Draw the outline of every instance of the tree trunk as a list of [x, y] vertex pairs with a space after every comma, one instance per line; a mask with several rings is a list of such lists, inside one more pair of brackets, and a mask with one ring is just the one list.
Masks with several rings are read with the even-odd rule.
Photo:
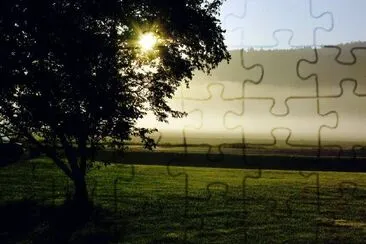
[[85, 204], [88, 204], [89, 200], [88, 196], [88, 192], [85, 179], [85, 175], [83, 175], [80, 173], [78, 174], [74, 174], [74, 180], [73, 178], [75, 188], [74, 195], [73, 199], [74, 203], [81, 207], [85, 206]]
[[73, 199], [66, 205], [71, 208], [69, 208], [68, 214], [71, 214], [72, 218], [76, 225], [77, 224], [82, 224], [89, 219], [92, 213], [93, 209], [93, 204], [90, 200], [89, 202], [88, 192], [85, 179], [85, 175], [81, 174], [74, 174], [73, 178], [74, 186], [74, 192]]

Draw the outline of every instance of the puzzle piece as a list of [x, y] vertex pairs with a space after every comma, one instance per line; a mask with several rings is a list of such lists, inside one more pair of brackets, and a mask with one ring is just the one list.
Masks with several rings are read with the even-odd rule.
[[[212, 182], [207, 185], [206, 191], [207, 195], [205, 200], [206, 202], [205, 206], [200, 213], [200, 230], [202, 236], [205, 229], [209, 229], [210, 232], [215, 232], [219, 228], [223, 226], [224, 228], [228, 228], [228, 213], [227, 209], [228, 199], [229, 187], [226, 183], [220, 182]], [[221, 212], [217, 210], [218, 204], [221, 208]], [[217, 194], [216, 192], [219, 188], [223, 189]], [[215, 238], [217, 239], [220, 237], [219, 235]]]
[[[365, 188], [365, 184], [357, 184], [347, 179], [347, 175], [343, 174], [343, 179], [336, 183], [333, 189], [326, 189], [322, 190], [327, 194], [321, 196], [322, 200], [322, 214], [318, 221], [322, 233], [330, 233], [329, 236], [332, 236], [332, 233], [339, 231], [339, 228], [346, 227], [353, 231], [355, 235], [360, 235], [364, 236], [363, 228], [365, 227], [363, 217], [365, 214], [364, 200], [366, 199]], [[336, 204], [336, 208], [332, 207]]]
[[[306, 228], [310, 228], [313, 230], [303, 230], [307, 232], [311, 231], [314, 235], [313, 240], [317, 242], [319, 238], [320, 229], [318, 224], [315, 220], [320, 216], [321, 212], [320, 189], [320, 177], [319, 173], [315, 172], [311, 172], [299, 171], [300, 178], [299, 181], [305, 180], [303, 188], [298, 192], [286, 199], [285, 204], [287, 214], [295, 218], [300, 215], [302, 218], [309, 215], [310, 227], [308, 224]], [[295, 241], [300, 241], [299, 239]]]
[[[357, 92], [360, 94], [366, 94], [366, 72], [364, 68], [364, 64], [366, 61], [366, 47], [365, 43], [361, 44], [353, 44], [355, 45], [350, 44], [339, 46], [326, 46], [323, 48], [313, 50], [316, 57], [310, 60], [302, 59], [298, 61], [298, 71], [299, 77], [305, 80], [316, 77], [318, 93], [319, 97], [335, 96], [341, 93], [340, 81], [349, 80], [353, 80], [358, 83]], [[310, 82], [313, 84], [313, 78]]]
[[[354, 39], [353, 36], [359, 31], [354, 27], [359, 23], [364, 22], [364, 10], [366, 7], [366, 2], [362, 0], [351, 0], [353, 1], [345, 0], [312, 0], [312, 9], [314, 15], [319, 15], [327, 11], [331, 12], [334, 17], [333, 20], [333, 26], [332, 30], [328, 32], [322, 31], [316, 33], [317, 35], [316, 37], [317, 45], [334, 45], [334, 42], [343, 43], [359, 40], [365, 40], [362, 38]], [[364, 34], [358, 33], [359, 36], [364, 36]]]
[[[306, 179], [307, 182], [310, 177], [312, 180], [315, 176], [315, 185], [313, 181], [311, 186], [307, 185], [295, 196], [291, 197], [284, 202], [286, 208], [285, 210], [287, 214], [292, 215], [294, 210], [295, 212], [299, 206], [304, 203], [305, 198], [308, 201], [304, 204], [309, 204], [306, 211], [312, 211], [317, 214], [320, 210], [320, 197], [319, 189], [320, 185], [319, 180], [319, 173], [310, 173], [299, 171], [299, 175], [300, 175], [302, 179]], [[304, 143], [292, 144], [288, 142], [291, 137], [291, 129], [287, 128], [273, 128], [271, 132], [273, 139], [273, 143], [270, 145], [260, 145], [263, 146], [267, 146], [267, 149], [271, 148], [270, 152], [272, 153], [276, 152], [272, 149], [277, 147], [282, 156], [286, 153], [286, 149], [294, 149], [298, 151], [302, 149], [307, 147], [314, 148], [313, 142], [308, 144]], [[294, 168], [299, 167], [299, 168], [306, 167], [306, 165], [287, 165], [287, 163], [281, 160], [280, 162], [279, 169], [283, 168], [292, 167]], [[244, 177], [243, 186], [247, 185], [245, 184], [246, 180], [251, 179], [262, 179], [262, 170], [258, 168], [258, 176]], [[265, 165], [268, 161], [262, 160], [259, 164]], [[318, 233], [317, 225], [315, 228], [315, 237], [317, 237]], [[300, 162], [292, 160], [289, 162], [295, 164]], [[275, 166], [275, 163], [271, 161], [270, 166]], [[271, 200], [278, 205], [279, 203], [274, 199]], [[276, 159], [273, 158], [268, 159], [272, 161]]]
[[[336, 127], [337, 117], [335, 112], [334, 112], [323, 115], [319, 114], [317, 99], [313, 98], [296, 98], [288, 99], [286, 103], [290, 112], [282, 116], [275, 116], [270, 112], [270, 108], [274, 106], [274, 100], [270, 99], [249, 99], [245, 98], [243, 101], [243, 110], [238, 113], [237, 111], [230, 111], [225, 114], [225, 124], [228, 128], [241, 130], [243, 131], [246, 145], [264, 145], [272, 146], [274, 141], [272, 133], [273, 128], [282, 127], [287, 128], [291, 128], [292, 134], [288, 141], [288, 143], [301, 145], [301, 141], [305, 140], [309, 142], [314, 146], [318, 146], [319, 136], [319, 128], [322, 126], [327, 125], [332, 128]], [[310, 125], [306, 119], [307, 118], [312, 118], [312, 122]]]
[[[272, 48], [278, 46], [274, 33], [283, 31], [290, 32], [293, 36], [289, 41], [289, 46], [305, 46], [310, 44], [316, 45], [316, 35], [318, 30], [329, 32], [333, 29], [333, 15], [329, 12], [324, 12], [314, 16], [311, 0], [303, 0], [299, 1], [289, 0], [281, 1], [281, 5], [276, 1], [261, 0], [257, 1], [247, 0], [242, 2], [234, 13], [227, 14], [224, 19], [224, 26], [228, 33], [227, 37], [229, 45], [234, 48], [253, 47], [265, 47]], [[285, 20], [282, 16], [289, 16], [292, 21]], [[261, 34], [257, 34], [259, 30]]]
[[214, 83], [222, 83], [225, 87], [221, 94], [222, 97], [226, 99], [243, 98], [243, 84], [246, 82], [250, 82], [257, 83], [261, 81], [263, 76], [263, 65], [256, 63], [249, 65], [244, 64], [244, 57], [245, 53], [243, 49], [230, 51], [231, 59], [229, 63], [222, 61], [216, 68], [211, 71], [210, 76], [202, 72], [195, 72], [195, 73], [188, 89], [183, 85], [179, 88], [181, 89], [176, 95], [177, 98], [199, 99], [198, 100], [211, 96], [207, 87]]
[[285, 103], [287, 99], [295, 97], [303, 98], [308, 97], [316, 97], [316, 84], [315, 79], [312, 81], [304, 81], [298, 77], [297, 70], [297, 61], [301, 59], [309, 59], [314, 56], [312, 49], [309, 48], [303, 49], [288, 51], [261, 51], [260, 55], [255, 51], [251, 51], [245, 52], [243, 56], [245, 64], [258, 63], [263, 64], [264, 72], [263, 79], [257, 82], [247, 81], [244, 86], [244, 97], [250, 99], [273, 99], [274, 103], [271, 108], [271, 112], [275, 115], [283, 115], [289, 112], [288, 108]]
[[[359, 105], [366, 103], [366, 95], [362, 95], [357, 92], [357, 82], [352, 80], [346, 80], [341, 82], [341, 92], [338, 96], [323, 98], [319, 99], [321, 112], [326, 112], [332, 110], [336, 110], [339, 117], [339, 122], [337, 128], [332, 129], [324, 128], [320, 131], [321, 141], [322, 146], [333, 145], [335, 144], [344, 149], [352, 149], [356, 145], [366, 145], [365, 141], [366, 131], [366, 120], [365, 116], [366, 111], [364, 107]], [[348, 118], [353, 115], [352, 119]], [[350, 141], [351, 137], [353, 141]]]
[[[277, 219], [276, 212], [278, 205], [278, 201], [271, 195], [263, 194], [258, 192], [261, 188], [260, 184], [266, 181], [266, 177], [262, 177], [264, 173], [260, 165], [257, 165], [257, 169], [255, 169], [253, 173], [251, 169], [249, 174], [245, 169], [242, 184], [243, 212], [243, 226], [245, 229], [245, 241], [248, 241], [254, 238], [257, 238], [258, 234], [257, 230], [258, 226], [265, 223], [261, 222], [265, 219], [266, 223], [270, 223], [275, 219]], [[257, 218], [259, 213], [260, 215], [264, 214], [265, 218], [258, 220], [254, 220], [253, 217]], [[252, 221], [256, 223], [254, 227]], [[253, 215], [251, 214], [256, 213]]]
[[[142, 127], [154, 127], [158, 128], [160, 132], [156, 134], [155, 138], [160, 145], [169, 144], [184, 144], [184, 148], [179, 148], [186, 153], [195, 151], [195, 147], [187, 147], [191, 144], [205, 144], [207, 151], [207, 161], [222, 161], [225, 149], [226, 143], [242, 143], [242, 135], [235, 135], [231, 140], [226, 131], [224, 133], [225, 128], [216, 113], [219, 111], [224, 114], [233, 105], [227, 105], [225, 109], [222, 108], [223, 101], [233, 104], [243, 97], [243, 84], [246, 82], [259, 82], [263, 76], [263, 67], [258, 64], [247, 66], [242, 62], [243, 50], [231, 51], [232, 58], [229, 65], [225, 62], [221, 62], [219, 66], [212, 71], [211, 75], [207, 75], [200, 72], [195, 74], [189, 88], [186, 88], [183, 84], [177, 91], [173, 99], [169, 100], [169, 105], [174, 109], [180, 111], [190, 112], [186, 118], [180, 119], [169, 119], [170, 123], [166, 124], [157, 122], [152, 126], [153, 117], [152, 113], [138, 124]], [[226, 141], [223, 145], [221, 140], [211, 140], [211, 143], [206, 143], [208, 138], [204, 136], [208, 131], [211, 132], [219, 131], [217, 138], [223, 137]], [[221, 91], [216, 89], [216, 93], [212, 94], [211, 88], [217, 86], [221, 86]], [[203, 125], [213, 125], [209, 130]], [[221, 80], [221, 84], [216, 82]], [[233, 134], [230, 130], [227, 132]], [[216, 110], [213, 111], [214, 106]]]
[[242, 104], [240, 98], [223, 98], [224, 85], [220, 83], [211, 83], [207, 88], [209, 96], [199, 99], [193, 98], [195, 99], [184, 98], [184, 110], [189, 113], [189, 117], [194, 118], [195, 123], [186, 125], [183, 131], [187, 146], [195, 144], [207, 147], [208, 156], [213, 160], [215, 160], [212, 154], [216, 154], [219, 161], [222, 156], [221, 143], [241, 143], [241, 134], [239, 137], [234, 130], [227, 130], [226, 132], [223, 119], [226, 112], [234, 107], [240, 108]]
[[319, 213], [320, 213], [320, 182], [319, 173], [315, 172], [311, 172], [299, 171], [299, 175], [302, 177], [301, 180], [307, 180], [311, 178], [316, 180], [310, 183], [305, 183], [303, 188], [302, 188], [300, 192], [296, 192], [298, 193], [287, 199], [285, 203], [287, 208], [287, 214], [292, 215], [297, 207], [294, 207], [294, 203], [300, 203], [297, 201], [301, 201], [303, 203], [309, 204], [314, 206], [314, 212]]
[[[221, 62], [219, 66], [211, 72], [211, 76], [200, 72], [196, 73], [188, 89], [183, 84], [176, 92], [173, 99], [169, 100], [168, 104], [174, 109], [180, 111], [194, 110], [201, 106], [203, 114], [209, 109], [212, 109], [208, 106], [202, 106], [204, 100], [209, 100], [212, 96], [208, 87], [219, 85], [216, 81], [221, 81], [221, 86], [226, 88], [221, 91], [220, 96], [225, 100], [232, 101], [243, 97], [243, 82], [258, 82], [263, 75], [263, 66], [256, 64], [249, 66], [245, 66], [242, 61], [243, 50], [232, 51], [231, 54], [232, 58], [229, 65], [225, 62]], [[174, 143], [171, 139], [175, 139], [175, 144], [176, 142], [177, 134], [172, 131], [183, 131], [186, 125], [191, 125], [199, 122], [199, 118], [195, 118], [193, 113], [182, 119], [169, 119], [169, 124], [157, 122], [153, 117], [151, 112], [145, 119], [140, 121], [139, 126], [144, 127], [156, 127], [160, 131], [155, 138], [158, 139], [160, 144], [169, 143], [167, 142]], [[181, 141], [184, 140], [182, 135]], [[199, 112], [199, 109], [195, 111]], [[218, 100], [213, 101], [218, 102]]]
[[[136, 172], [135, 165], [130, 165], [131, 169], [131, 176], [126, 178], [124, 177], [119, 176], [114, 179], [113, 183], [114, 209], [114, 211], [115, 215], [118, 211], [118, 204], [120, 196], [119, 197], [118, 190], [118, 185], [126, 182], [130, 182], [134, 180]], [[93, 188], [92, 192], [92, 196], [94, 197], [94, 193], [96, 189], [97, 185], [97, 183], [95, 183], [95, 185]]]

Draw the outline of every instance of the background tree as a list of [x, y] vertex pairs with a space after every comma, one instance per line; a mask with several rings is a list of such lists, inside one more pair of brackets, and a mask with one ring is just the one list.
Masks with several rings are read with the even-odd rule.
[[[223, 42], [223, 31], [219, 25], [218, 12], [223, 0], [176, 0], [168, 3], [164, 0], [105, 0], [101, 1], [77, 0], [13, 0], [0, 2], [0, 116], [3, 122], [3, 129], [19, 136], [38, 146], [74, 183], [75, 188], [74, 199], [80, 203], [88, 200], [85, 176], [89, 160], [87, 149], [100, 143], [107, 138], [114, 145], [120, 146], [133, 135], [140, 136], [146, 147], [152, 148], [155, 142], [147, 136], [153, 130], [134, 126], [137, 120], [145, 115], [148, 110], [153, 111], [159, 121], [166, 121], [167, 116], [182, 117], [182, 113], [171, 109], [166, 102], [166, 98], [171, 98], [177, 87], [183, 82], [188, 83], [196, 69], [208, 72], [224, 59], [229, 60], [229, 54]], [[137, 43], [139, 38], [145, 30], [159, 37], [156, 49], [148, 52], [140, 49]], [[63, 154], [56, 148], [60, 146], [63, 150]]]

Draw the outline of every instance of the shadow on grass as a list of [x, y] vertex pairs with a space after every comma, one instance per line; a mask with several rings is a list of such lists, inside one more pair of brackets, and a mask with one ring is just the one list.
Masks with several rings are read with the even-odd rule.
[[[114, 216], [112, 212], [97, 206], [82, 211], [76, 210], [66, 203], [60, 206], [47, 205], [43, 205], [31, 200], [22, 200], [24, 201], [9, 202], [0, 205], [0, 243], [116, 243], [120, 240], [123, 240], [124, 235], [123, 230], [128, 220], [120, 216]], [[114, 231], [118, 228], [118, 232]]]
[[[174, 166], [208, 167], [251, 169], [258, 169], [258, 168], [271, 170], [295, 170], [318, 171], [330, 171], [353, 172], [366, 172], [366, 167], [365, 158], [322, 157], [309, 157], [299, 156], [283, 153], [283, 155], [245, 155], [244, 159], [242, 154], [212, 154], [211, 157], [223, 157], [219, 160], [213, 160], [206, 151], [201, 152], [190, 152], [188, 155], [184, 155], [184, 160], [178, 162], [174, 162]], [[125, 153], [123, 159], [122, 157], [118, 158], [112, 151], [105, 150], [103, 151], [99, 151], [96, 157], [96, 160], [113, 163], [120, 162], [124, 164], [159, 165], [166, 165], [166, 162], [182, 154], [174, 152], [152, 151], [133, 151]]]

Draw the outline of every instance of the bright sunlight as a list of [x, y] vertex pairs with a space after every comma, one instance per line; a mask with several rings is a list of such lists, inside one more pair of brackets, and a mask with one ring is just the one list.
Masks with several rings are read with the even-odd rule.
[[157, 42], [157, 37], [151, 32], [147, 32], [142, 35], [139, 40], [138, 43], [142, 50], [146, 52], [152, 50], [155, 46]]

